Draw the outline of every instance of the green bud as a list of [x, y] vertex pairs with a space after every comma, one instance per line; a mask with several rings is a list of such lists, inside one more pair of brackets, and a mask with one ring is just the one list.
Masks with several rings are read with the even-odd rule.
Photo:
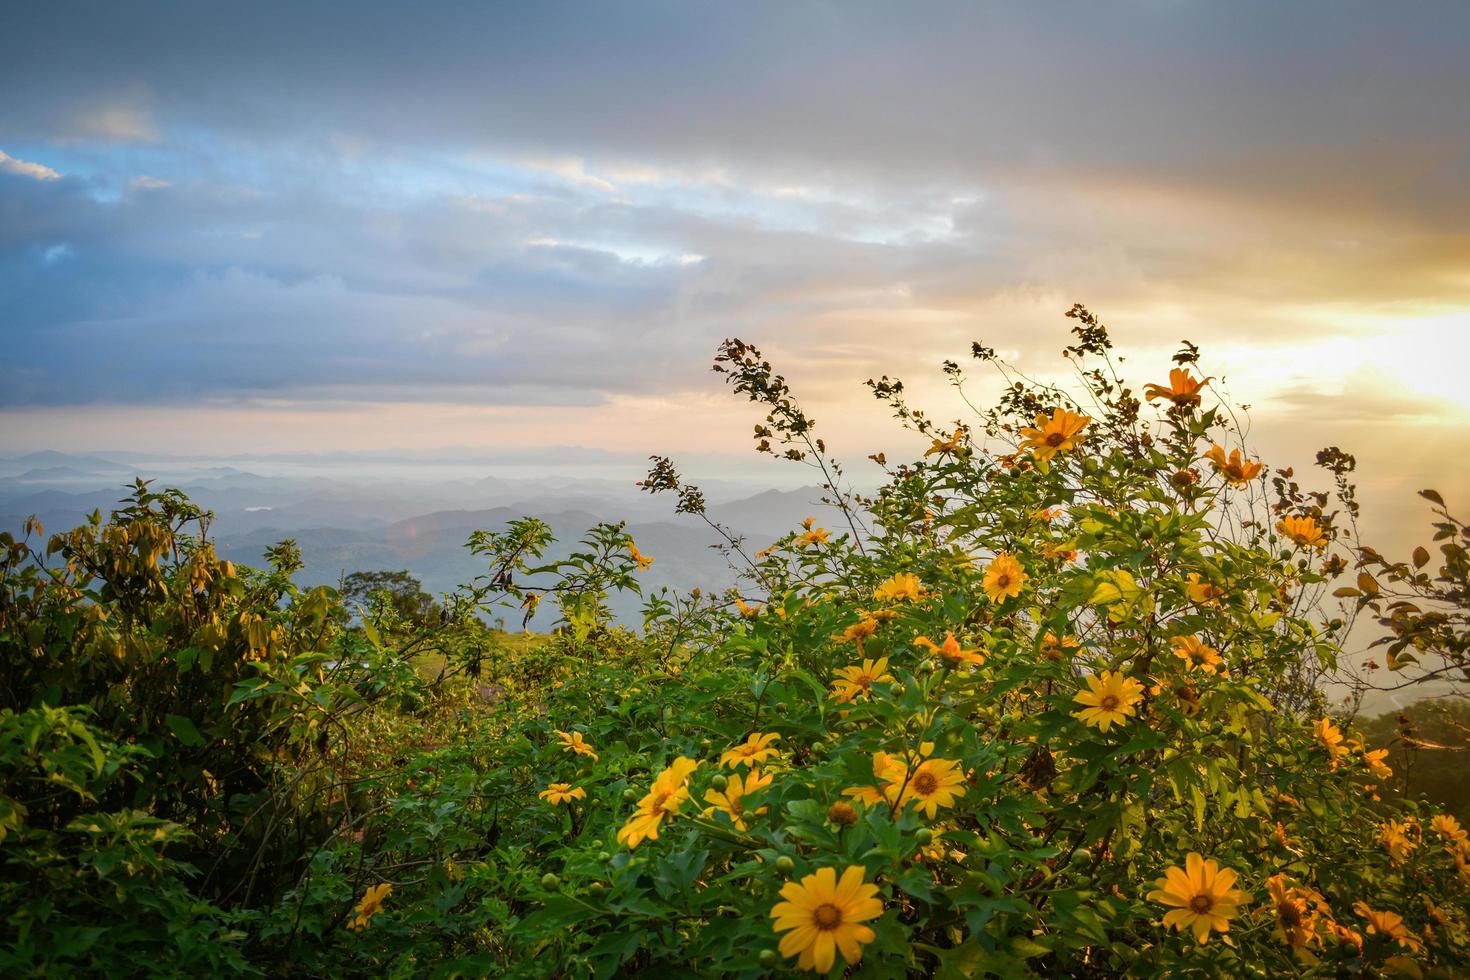
[[633, 788], [629, 787], [623, 791], [623, 800], [630, 803], [635, 802], [639, 799], [637, 792]]
[[601, 863], [606, 863], [612, 860], [612, 853], [605, 851], [600, 851], [597, 855], [597, 860]]
[[1080, 848], [1073, 852], [1069, 862], [1071, 867], [1075, 869], [1081, 869], [1091, 864], [1093, 857], [1092, 852], [1087, 848]]
[[795, 870], [795, 864], [792, 858], [783, 855], [777, 858], [775, 862], [775, 868], [778, 873], [785, 874], [789, 874]]
[[587, 888], [588, 894], [594, 897], [600, 897], [607, 891], [606, 886], [601, 882], [593, 882]]
[[711, 788], [717, 792], [724, 792], [728, 785], [728, 779], [723, 773], [716, 773], [711, 780]]
[[761, 951], [758, 957], [759, 964], [762, 968], [769, 969], [775, 966], [778, 958], [776, 951], [770, 949], [766, 949]]
[[784, 702], [778, 702], [775, 706], [775, 710], [777, 714], [784, 715], [789, 711], [788, 705]]
[[560, 880], [557, 875], [548, 872], [541, 880], [542, 888], [548, 891], [557, 891], [561, 885]]
[[918, 845], [923, 846], [927, 846], [932, 843], [934, 835], [931, 829], [927, 828], [920, 828], [915, 833], [915, 840]]

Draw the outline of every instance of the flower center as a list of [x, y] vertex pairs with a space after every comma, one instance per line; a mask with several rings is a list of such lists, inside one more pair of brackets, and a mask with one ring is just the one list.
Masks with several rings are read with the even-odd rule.
[[997, 578], [996, 583], [998, 588], [1007, 588], [1010, 584], [1010, 576], [1005, 573], [1001, 573]]
[[833, 930], [842, 923], [842, 910], [830, 903], [823, 903], [816, 908], [813, 913], [813, 923], [820, 929], [826, 931]]
[[1113, 712], [1118, 709], [1120, 699], [1115, 695], [1109, 694], [1104, 696], [1100, 699], [1099, 706], [1103, 711]]
[[649, 809], [649, 813], [659, 813], [664, 811], [669, 800], [674, 794], [667, 792], [659, 792], [656, 796]]
[[1052, 447], [1058, 446], [1065, 441], [1065, 435], [1060, 432], [1054, 432], [1046, 436], [1045, 444]]
[[915, 791], [923, 795], [929, 795], [934, 793], [938, 787], [938, 780], [932, 773], [926, 772], [920, 772], [914, 777], [912, 785]]
[[735, 816], [739, 816], [743, 815], [743, 806], [741, 802], [738, 798], [728, 798], [728, 809], [731, 814]]
[[1197, 914], [1203, 914], [1209, 912], [1213, 906], [1213, 900], [1209, 895], [1199, 894], [1192, 898], [1189, 905], [1190, 910]]
[[1278, 906], [1278, 916], [1283, 925], [1289, 928], [1294, 928], [1300, 925], [1302, 921], [1300, 911], [1294, 903], [1289, 902]]

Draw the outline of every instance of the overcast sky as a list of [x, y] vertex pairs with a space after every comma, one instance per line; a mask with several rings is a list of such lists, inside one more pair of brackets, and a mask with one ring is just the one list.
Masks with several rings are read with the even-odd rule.
[[982, 338], [1037, 373], [1054, 367], [1072, 301], [1088, 302], [1112, 327], [1139, 381], [1160, 380], [1180, 337], [1197, 340], [1233, 396], [1254, 406], [1253, 437], [1273, 462], [1303, 464], [1326, 442], [1357, 451], [1384, 501], [1432, 483], [1449, 493], [1470, 487], [1470, 4], [1450, 3], [943, 3], [389, 4], [32, 3], [6, 9], [0, 55], [0, 449], [268, 450], [587, 445], [639, 452], [743, 452], [754, 418], [707, 371], [717, 341], [738, 334], [774, 355], [849, 459], [895, 444], [859, 384], [874, 373], [900, 374], [947, 407], [935, 366]]

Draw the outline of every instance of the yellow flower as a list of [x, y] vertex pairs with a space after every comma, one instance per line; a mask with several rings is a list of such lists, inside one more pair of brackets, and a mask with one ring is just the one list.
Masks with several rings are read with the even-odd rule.
[[642, 554], [634, 543], [630, 541], [628, 547], [630, 556], [635, 562], [639, 570], [647, 569], [656, 559]]
[[841, 642], [857, 642], [861, 647], [861, 640], [874, 634], [878, 627], [878, 621], [873, 618], [864, 617], [854, 624], [848, 627], [834, 638]]
[[877, 587], [874, 593], [875, 598], [879, 601], [914, 601], [923, 597], [923, 590], [917, 575], [910, 573], [898, 573]]
[[1417, 843], [1412, 836], [1419, 828], [1410, 821], [1389, 820], [1380, 827], [1378, 839], [1388, 853], [1391, 861], [1395, 865], [1402, 864], [1416, 847]]
[[1175, 908], [1163, 917], [1163, 924], [1179, 931], [1191, 930], [1200, 944], [1206, 943], [1211, 931], [1228, 932], [1229, 920], [1239, 915], [1237, 906], [1249, 900], [1246, 894], [1231, 887], [1238, 876], [1231, 868], [1220, 868], [1214, 860], [1206, 860], [1196, 853], [1189, 853], [1186, 858], [1185, 868], [1171, 867], [1155, 883], [1157, 888], [1148, 894], [1147, 898]]
[[1223, 662], [1218, 650], [1205, 644], [1196, 636], [1177, 636], [1170, 639], [1173, 654], [1185, 662], [1187, 670], [1196, 670], [1212, 674], [1217, 673], [1219, 667]]
[[835, 672], [838, 679], [833, 682], [835, 699], [840, 703], [847, 703], [858, 697], [869, 698], [873, 683], [891, 683], [896, 679], [887, 672], [888, 657], [875, 660], [865, 659], [861, 666], [850, 666], [839, 669]]
[[921, 635], [914, 639], [915, 645], [927, 648], [930, 652], [938, 655], [957, 664], [964, 663], [972, 663], [981, 666], [985, 661], [985, 656], [977, 649], [962, 649], [952, 632], [947, 632], [946, 637], [942, 644], [937, 645], [926, 637]]
[[1023, 427], [1020, 431], [1022, 438], [1020, 448], [1029, 448], [1036, 459], [1042, 461], [1050, 460], [1056, 453], [1073, 449], [1082, 439], [1081, 433], [1091, 421], [1089, 417], [1061, 408], [1056, 408], [1049, 419], [1043, 412], [1036, 416], [1035, 427]]
[[1299, 546], [1306, 547], [1325, 548], [1328, 542], [1324, 531], [1311, 516], [1287, 516], [1278, 522], [1277, 529]]
[[798, 968], [824, 974], [831, 970], [838, 950], [850, 966], [861, 961], [863, 945], [875, 941], [876, 933], [862, 923], [880, 916], [883, 908], [875, 884], [865, 882], [865, 869], [860, 866], [848, 866], [839, 880], [834, 868], [822, 868], [796, 882], [789, 882], [780, 889], [783, 900], [771, 909], [774, 931], [784, 934], [778, 947], [783, 957], [798, 957]]
[[1467, 832], [1461, 826], [1455, 817], [1447, 814], [1433, 816], [1430, 822], [1430, 828], [1446, 842], [1446, 851], [1450, 853], [1467, 850]]
[[1194, 407], [1200, 404], [1201, 398], [1199, 392], [1213, 379], [1207, 378], [1201, 380], [1193, 378], [1187, 368], [1175, 368], [1170, 371], [1168, 387], [1157, 384], [1146, 384], [1144, 390], [1146, 400], [1152, 401], [1158, 398], [1166, 398], [1179, 407]]
[[968, 455], [968, 450], [962, 445], [968, 430], [962, 425], [957, 427], [952, 435], [942, 439], [938, 438], [932, 439], [932, 446], [923, 454], [925, 458], [937, 454], [941, 455], [951, 453], [962, 459]]
[[798, 543], [803, 546], [813, 546], [824, 544], [830, 536], [830, 532], [823, 528], [816, 528], [808, 531], [798, 537]]
[[1189, 573], [1186, 585], [1186, 591], [1191, 601], [1197, 604], [1209, 606], [1218, 605], [1219, 600], [1224, 594], [1224, 589], [1205, 580], [1197, 573]]
[[539, 593], [528, 593], [522, 600], [520, 608], [529, 610], [532, 615], [536, 612], [542, 597]]
[[1315, 938], [1316, 919], [1309, 907], [1310, 893], [1290, 886], [1283, 875], [1277, 874], [1270, 877], [1265, 884], [1274, 904], [1275, 924], [1274, 937], [1288, 944], [1294, 949], [1301, 949]]
[[1346, 749], [1342, 733], [1329, 719], [1323, 718], [1314, 723], [1314, 732], [1319, 742], [1326, 750], [1331, 761], [1331, 767], [1335, 770], [1340, 759], [1346, 755]]
[[1126, 724], [1128, 717], [1136, 713], [1135, 704], [1142, 698], [1143, 687], [1140, 682], [1113, 671], [1105, 671], [1100, 675], [1090, 675], [1085, 679], [1089, 689], [1074, 696], [1074, 701], [1085, 706], [1082, 710], [1073, 713], [1075, 717], [1103, 732], [1107, 732], [1110, 726]]
[[617, 834], [617, 840], [633, 850], [644, 839], [657, 840], [660, 822], [665, 818], [675, 816], [689, 797], [688, 782], [690, 776], [699, 764], [696, 760], [681, 756], [659, 774], [648, 793], [639, 803], [634, 812]]
[[[876, 785], [850, 788], [843, 790], [843, 794], [869, 806], [895, 802], [899, 791], [897, 784], [902, 781], [908, 767], [902, 759], [880, 750], [873, 753], [872, 767]], [[933, 743], [923, 743], [916, 761], [923, 758], [933, 747]]]
[[1372, 774], [1376, 778], [1384, 780], [1391, 778], [1393, 774], [1392, 769], [1384, 761], [1390, 752], [1387, 748], [1374, 749], [1363, 752], [1363, 759]]
[[554, 805], [568, 802], [572, 800], [578, 800], [585, 799], [586, 795], [585, 789], [578, 787], [573, 787], [568, 783], [553, 783], [548, 785], [547, 789], [540, 792], [538, 796]]
[[917, 801], [917, 808], [932, 820], [936, 815], [938, 807], [952, 807], [956, 799], [966, 794], [965, 774], [958, 761], [937, 758], [922, 761], [910, 774], [906, 767], [889, 769], [888, 778], [889, 785], [885, 789], [885, 797], [898, 792], [898, 803], [900, 807], [911, 801]]
[[373, 916], [381, 911], [384, 902], [394, 889], [390, 883], [382, 883], [368, 888], [354, 910], [356, 914], [348, 922], [349, 928], [360, 931], [368, 926]]
[[1395, 941], [1401, 946], [1416, 952], [1422, 951], [1424, 946], [1421, 940], [1408, 930], [1401, 915], [1388, 911], [1376, 911], [1360, 900], [1353, 907], [1368, 923], [1366, 931], [1369, 935], [1378, 934]]
[[594, 761], [598, 761], [599, 756], [589, 744], [585, 742], [582, 733], [574, 731], [569, 733], [561, 730], [553, 730], [560, 740], [562, 749], [570, 753], [588, 756]]
[[1050, 660], [1059, 661], [1070, 660], [1076, 650], [1080, 649], [1080, 642], [1073, 636], [1067, 634], [1058, 639], [1055, 633], [1048, 631], [1042, 638], [1040, 652], [1043, 657]]
[[849, 826], [857, 822], [858, 814], [855, 808], [844, 800], [838, 800], [831, 805], [827, 812], [827, 819], [831, 822], [840, 826]]
[[[746, 814], [743, 797], [762, 789], [771, 784], [773, 777], [769, 774], [763, 775], [752, 768], [743, 778], [739, 772], [730, 776], [726, 788], [723, 792], [712, 789], [705, 792], [704, 800], [714, 805], [705, 810], [703, 815], [708, 817], [717, 810], [726, 814], [737, 829], [743, 831], [747, 829]], [[748, 813], [751, 817], [767, 813], [768, 807], [763, 806]]]
[[994, 602], [1002, 602], [1005, 598], [1019, 595], [1028, 577], [1020, 563], [1010, 553], [1000, 553], [989, 563], [981, 585], [987, 596]]
[[1216, 443], [1204, 456], [1212, 462], [1215, 469], [1231, 486], [1246, 486], [1252, 480], [1259, 475], [1263, 468], [1263, 463], [1244, 460], [1239, 449], [1231, 450], [1228, 459], [1223, 447]]
[[772, 743], [780, 740], [781, 736], [777, 733], [751, 733], [746, 741], [723, 753], [720, 760], [721, 765], [736, 768], [743, 766], [752, 767], [768, 759], [779, 755], [779, 751], [772, 747]]

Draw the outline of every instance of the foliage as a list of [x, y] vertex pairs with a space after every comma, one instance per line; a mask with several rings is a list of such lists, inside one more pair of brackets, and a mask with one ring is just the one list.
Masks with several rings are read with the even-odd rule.
[[[738, 593], [649, 594], [639, 631], [612, 623], [607, 597], [633, 590], [649, 562], [619, 524], [596, 525], [565, 560], [546, 560], [550, 529], [530, 518], [470, 539], [486, 571], [425, 614], [417, 588], [393, 579], [357, 625], [336, 591], [294, 589], [295, 551], [285, 543], [262, 573], [216, 560], [202, 514], [179, 495], [138, 486], [119, 511], [39, 546], [5, 537], [0, 576], [1, 721], [0, 853], [6, 864], [8, 972], [176, 972], [420, 976], [762, 975], [789, 968], [862, 976], [1453, 975], [1467, 969], [1469, 853], [1460, 825], [1416, 795], [1412, 734], [1369, 724], [1370, 742], [1330, 712], [1324, 689], [1352, 620], [1326, 607], [1335, 574], [1370, 558], [1346, 535], [1356, 515], [1345, 454], [1325, 456], [1336, 496], [1302, 487], [1290, 468], [1268, 470], [1240, 446], [1241, 427], [1185, 344], [1170, 372], [1136, 393], [1118, 373], [1105, 327], [1077, 307], [1071, 390], [1025, 378], [977, 343], [971, 354], [1006, 384], [997, 406], [944, 426], [908, 404], [901, 380], [870, 381], [871, 392], [931, 445], [918, 461], [883, 466], [887, 482], [871, 497], [853, 491], [786, 383], [750, 344], [727, 341], [715, 366], [765, 413], [755, 448], [818, 468], [836, 512], [832, 531], [812, 519], [759, 552], [711, 522], [747, 579]], [[484, 627], [485, 617], [546, 602], [560, 615], [549, 637], [510, 636]], [[676, 495], [678, 511], [705, 516], [703, 494], [657, 457], [643, 488]], [[1421, 622], [1403, 649], [1464, 650], [1462, 619]], [[1436, 578], [1380, 576], [1449, 604], [1461, 601], [1454, 554]], [[968, 398], [964, 369], [946, 361], [945, 375]]]

